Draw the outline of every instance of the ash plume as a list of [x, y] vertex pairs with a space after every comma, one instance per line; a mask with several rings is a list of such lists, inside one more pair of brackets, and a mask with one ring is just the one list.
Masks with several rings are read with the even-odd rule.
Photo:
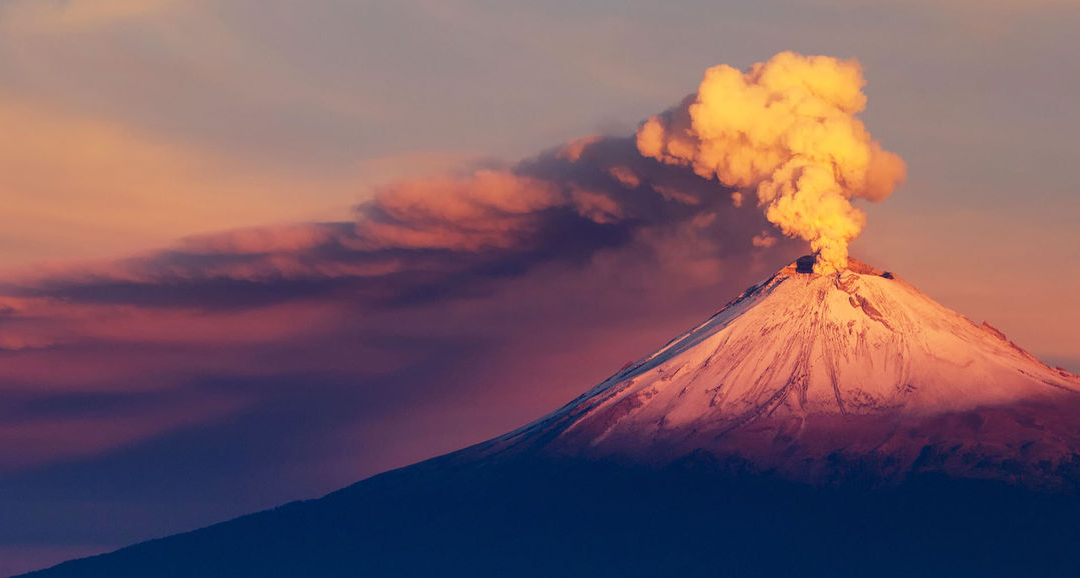
[[636, 139], [640, 154], [669, 164], [689, 166], [698, 174], [736, 188], [754, 188], [767, 218], [787, 235], [805, 239], [820, 258], [814, 270], [827, 274], [847, 267], [847, 247], [865, 225], [865, 214], [851, 203], [855, 197], [878, 202], [889, 196], [905, 177], [906, 165], [898, 155], [885, 150], [873, 139], [857, 115], [867, 106], [862, 71], [858, 61], [781, 52], [764, 63], [756, 63], [744, 72], [723, 64], [707, 70], [696, 94], [689, 95], [677, 108], [650, 118], [639, 127]]

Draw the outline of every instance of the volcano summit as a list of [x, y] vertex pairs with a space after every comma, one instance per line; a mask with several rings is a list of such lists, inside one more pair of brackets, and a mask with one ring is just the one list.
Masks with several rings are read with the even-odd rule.
[[822, 276], [812, 271], [813, 257], [803, 257], [727, 304], [712, 317], [540, 421], [490, 443], [489, 451], [535, 449], [561, 455], [669, 463], [696, 450], [743, 458], [762, 471], [797, 480], [825, 480], [837, 458], [862, 460], [861, 472], [874, 472], [882, 482], [899, 481], [935, 454], [933, 467], [957, 476], [978, 477], [1005, 475], [1026, 482], [1059, 483], [1051, 471], [1080, 452], [1075, 419], [1034, 416], [1031, 406], [1080, 398], [1080, 376], [1047, 366], [1011, 342], [989, 324], [978, 325], [933, 301], [903, 280], [852, 259], [843, 273]]
[[816, 274], [813, 257], [803, 257], [733, 300], [710, 318], [554, 412], [518, 430], [457, 452], [370, 478], [317, 500], [298, 502], [203, 529], [56, 566], [39, 575], [1055, 575], [1080, 572], [1080, 376], [1045, 365], [987, 324], [978, 325], [933, 301], [900, 278], [851, 259], [840, 273]]

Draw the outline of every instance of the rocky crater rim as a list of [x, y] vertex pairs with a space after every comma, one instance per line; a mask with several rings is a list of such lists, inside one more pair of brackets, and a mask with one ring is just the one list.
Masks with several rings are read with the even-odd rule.
[[[779, 274], [787, 276], [795, 274], [804, 274], [812, 276], [824, 276], [816, 274], [813, 269], [818, 260], [817, 255], [812, 254], [800, 257], [793, 262], [782, 269]], [[839, 274], [853, 273], [880, 277], [893, 280], [894, 276], [890, 271], [882, 271], [853, 257], [849, 257], [846, 269]]]

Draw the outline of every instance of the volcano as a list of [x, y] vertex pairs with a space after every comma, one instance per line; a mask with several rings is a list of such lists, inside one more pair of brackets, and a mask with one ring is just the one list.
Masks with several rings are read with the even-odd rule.
[[901, 278], [851, 259], [846, 270], [828, 275], [814, 273], [814, 257], [803, 257], [745, 292], [701, 324], [625, 368], [556, 411], [518, 430], [457, 452], [369, 478], [320, 499], [297, 502], [193, 532], [142, 543], [109, 554], [66, 562], [34, 576], [664, 575], [1076, 575], [1080, 565], [1080, 376], [1044, 364], [987, 323], [977, 324], [933, 301]]

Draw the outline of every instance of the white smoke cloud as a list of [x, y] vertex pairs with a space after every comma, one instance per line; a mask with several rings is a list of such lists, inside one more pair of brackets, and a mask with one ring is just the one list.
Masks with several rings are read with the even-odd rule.
[[859, 234], [865, 223], [865, 214], [850, 202], [856, 197], [878, 202], [888, 196], [904, 179], [907, 167], [900, 157], [879, 147], [856, 115], [866, 107], [861, 68], [857, 61], [784, 52], [743, 72], [724, 64], [708, 69], [697, 92], [669, 113], [649, 118], [637, 131], [637, 146], [642, 155], [668, 163], [688, 166], [705, 178], [715, 177], [728, 186], [754, 188], [768, 220], [788, 235], [805, 239], [820, 257], [815, 269], [826, 274], [846, 268], [848, 243]]

